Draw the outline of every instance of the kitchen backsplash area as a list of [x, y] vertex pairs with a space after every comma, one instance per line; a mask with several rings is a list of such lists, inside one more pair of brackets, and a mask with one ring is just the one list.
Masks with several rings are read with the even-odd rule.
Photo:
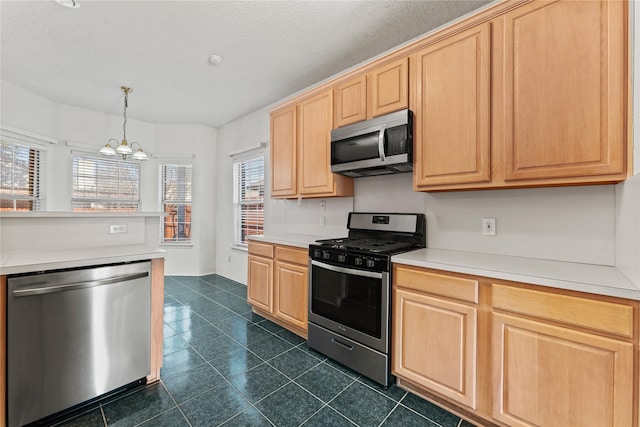
[[[528, 257], [605, 265], [616, 265], [616, 211], [615, 186], [611, 185], [527, 189], [422, 193], [412, 191], [412, 174], [355, 179], [355, 194], [353, 198], [288, 200], [269, 200], [266, 209], [272, 210], [271, 222], [264, 225], [268, 233], [297, 233], [335, 237], [346, 234], [345, 226], [348, 211], [423, 212], [427, 215], [427, 247], [434, 248]], [[497, 236], [482, 236], [482, 218], [496, 218]], [[325, 217], [325, 226], [320, 225], [321, 217]]]

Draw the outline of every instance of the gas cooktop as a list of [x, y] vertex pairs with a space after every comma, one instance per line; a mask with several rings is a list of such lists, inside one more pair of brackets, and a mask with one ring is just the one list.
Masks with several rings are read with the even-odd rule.
[[320, 240], [316, 241], [322, 248], [340, 249], [353, 251], [368, 252], [378, 254], [391, 254], [404, 251], [414, 247], [421, 247], [411, 242], [400, 242], [380, 239], [362, 238], [352, 238], [346, 237], [344, 238]]

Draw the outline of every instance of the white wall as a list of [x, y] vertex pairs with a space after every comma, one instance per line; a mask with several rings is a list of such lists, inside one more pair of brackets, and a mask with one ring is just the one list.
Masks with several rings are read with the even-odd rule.
[[[216, 273], [242, 283], [246, 283], [247, 267], [247, 252], [233, 248], [233, 159], [230, 154], [269, 140], [269, 117], [265, 110], [259, 110], [219, 128], [218, 133], [218, 146], [216, 158], [217, 178], [216, 186], [212, 187], [216, 201], [216, 240], [215, 245], [216, 255]], [[269, 198], [270, 179], [267, 168], [265, 175], [265, 199]], [[262, 151], [265, 156], [265, 165], [269, 165], [269, 149], [266, 145]], [[265, 222], [270, 222], [271, 211], [265, 209]]]
[[[58, 144], [47, 146], [47, 159], [45, 185], [46, 200], [43, 209], [51, 211], [70, 211], [72, 183], [71, 152], [74, 148], [67, 146], [66, 141], [82, 145], [84, 150], [97, 151], [110, 138], [122, 139], [122, 117], [97, 112], [54, 102], [5, 81], [1, 81], [1, 97], [0, 124], [58, 139]], [[216, 149], [216, 129], [194, 125], [158, 125], [129, 118], [127, 125], [127, 134], [129, 141], [139, 141], [147, 153], [174, 153], [179, 150], [170, 145], [176, 143], [180, 150], [194, 154], [193, 217], [193, 246], [180, 248], [168, 247], [165, 269], [167, 274], [201, 275], [215, 272], [215, 197], [211, 195], [216, 183], [215, 153]], [[152, 158], [142, 163], [141, 174], [141, 211], [154, 212], [160, 210], [159, 197], [159, 177], [158, 160]]]
[[[159, 167], [157, 163], [161, 161], [171, 162], [171, 154], [176, 154], [178, 149], [185, 153], [193, 154], [192, 165], [192, 195], [193, 199], [192, 210], [192, 246], [180, 246], [162, 245], [163, 249], [167, 250], [165, 268], [167, 274], [182, 275], [199, 275], [215, 273], [216, 209], [216, 196], [215, 192], [217, 177], [216, 157], [217, 141], [217, 130], [206, 126], [184, 125], [155, 125], [156, 153], [168, 155], [168, 159], [159, 159], [155, 166], [155, 174], [159, 174]], [[154, 209], [159, 211], [160, 207], [157, 201], [159, 197], [159, 183], [154, 190], [156, 205]], [[150, 181], [158, 183], [157, 179]]]

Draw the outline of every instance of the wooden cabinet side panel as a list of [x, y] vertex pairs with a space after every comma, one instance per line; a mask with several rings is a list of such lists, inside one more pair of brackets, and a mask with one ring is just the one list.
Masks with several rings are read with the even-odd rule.
[[625, 128], [626, 90], [626, 3], [621, 1], [556, 1], [552, 2], [534, 2], [506, 14], [504, 21], [504, 86], [504, 164], [505, 181], [544, 178], [556, 178], [612, 174], [620, 174], [623, 180], [626, 167], [626, 132]]
[[633, 344], [501, 314], [494, 314], [493, 340], [494, 400], [494, 417], [504, 423], [515, 426], [579, 425], [584, 426], [612, 426], [631, 425], [633, 419], [634, 349]]
[[163, 337], [164, 315], [164, 258], [159, 258], [151, 260], [151, 354], [150, 373], [147, 377], [147, 383], [154, 382], [160, 380], [160, 372], [163, 362]]
[[409, 88], [408, 84], [409, 60], [405, 57], [382, 66], [368, 73], [367, 78], [367, 117], [371, 118], [403, 109], [408, 108], [408, 98]]
[[296, 265], [280, 262], [276, 262], [275, 267], [274, 298], [274, 315], [279, 318], [298, 327], [306, 331], [307, 329], [308, 307], [308, 268]]
[[301, 102], [298, 107], [298, 139], [300, 144], [299, 151], [299, 190], [300, 194], [326, 193], [330, 194], [334, 192], [334, 182], [330, 167], [330, 132], [332, 128], [332, 91], [327, 91]]
[[427, 189], [431, 186], [450, 184], [487, 182], [491, 180], [490, 99], [490, 42], [491, 27], [489, 23], [485, 23], [429, 46], [412, 56], [412, 83], [415, 96], [412, 102], [412, 108], [416, 115], [415, 124], [416, 163], [414, 173], [415, 189]]
[[363, 74], [339, 85], [334, 90], [334, 127], [336, 128], [361, 121], [366, 120], [367, 116], [366, 111], [367, 94], [366, 87], [366, 74]]
[[297, 189], [297, 146], [296, 109], [295, 105], [284, 109], [276, 111], [271, 114], [270, 124], [271, 148], [270, 146], [271, 162], [271, 196], [278, 197], [295, 196]]
[[476, 408], [476, 382], [477, 308], [395, 288], [394, 293], [393, 368], [395, 374], [422, 385], [451, 399], [472, 408]]
[[7, 326], [6, 322], [7, 316], [7, 277], [3, 274], [0, 278], [0, 425], [5, 426], [6, 424], [6, 367], [7, 369], [6, 360], [7, 350], [6, 346], [7, 332]]
[[273, 278], [273, 260], [249, 255], [248, 260], [248, 281], [247, 298], [249, 303], [269, 313], [273, 313], [273, 288], [272, 284]]

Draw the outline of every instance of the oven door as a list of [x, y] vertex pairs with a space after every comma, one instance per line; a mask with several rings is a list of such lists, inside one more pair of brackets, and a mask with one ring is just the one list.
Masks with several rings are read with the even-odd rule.
[[309, 321], [344, 336], [352, 339], [386, 354], [388, 350], [389, 342], [388, 335], [390, 306], [389, 273], [369, 271], [347, 268], [314, 260], [310, 260], [309, 287]]

